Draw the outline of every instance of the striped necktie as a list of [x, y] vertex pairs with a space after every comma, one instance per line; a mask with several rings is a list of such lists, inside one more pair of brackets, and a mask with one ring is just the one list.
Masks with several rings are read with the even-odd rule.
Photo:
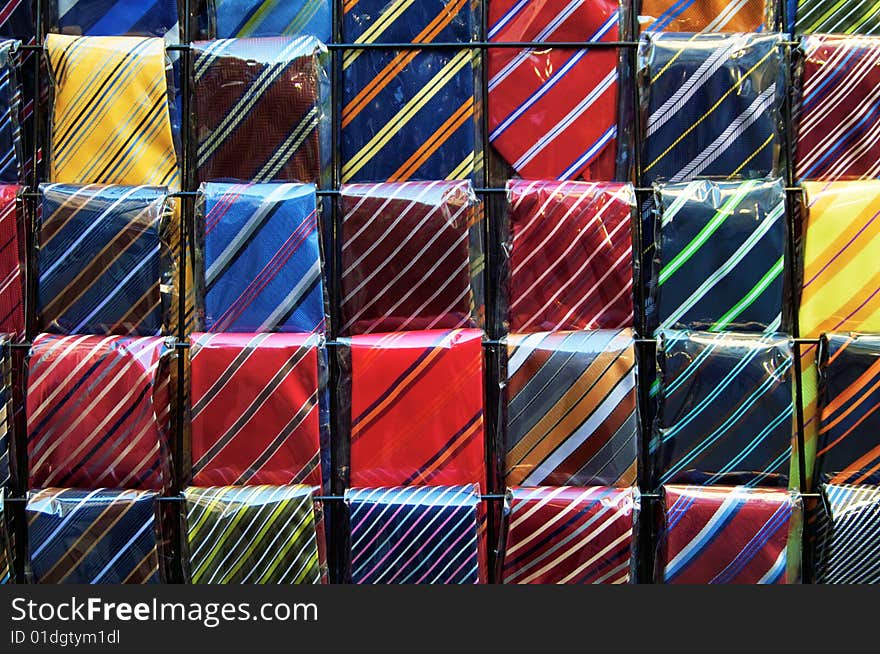
[[316, 189], [311, 185], [277, 184], [246, 185], [209, 183], [201, 186], [199, 237], [204, 239], [204, 288], [203, 295], [206, 331], [215, 332], [315, 332], [324, 330], [324, 291], [318, 225]]
[[799, 562], [788, 552], [790, 535], [793, 542], [799, 542], [802, 507], [801, 500], [793, 498], [787, 491], [738, 487], [704, 487], [668, 486], [664, 488], [666, 504], [664, 533], [665, 557], [661, 564], [663, 582], [669, 584], [770, 584], [797, 583]]
[[[33, 172], [35, 101], [38, 96], [43, 102], [49, 97], [45, 83], [39, 90], [36, 85], [35, 64], [34, 57], [38, 56], [36, 50], [19, 50], [17, 71], [21, 89], [20, 118], [21, 133], [23, 149], [23, 180], [31, 179]], [[34, 3], [28, 0], [0, 0], [0, 38], [20, 41], [23, 45], [36, 46], [36, 26], [33, 14]], [[38, 156], [42, 156], [41, 144], [37, 143]], [[43, 62], [41, 58], [40, 67], [43, 71]]]
[[481, 548], [479, 534], [479, 488], [475, 485], [465, 486], [438, 486], [356, 489], [348, 489], [345, 494], [351, 530], [351, 581], [356, 584], [474, 584], [482, 582], [480, 558], [486, 555]]
[[9, 347], [10, 339], [8, 334], [0, 334], [0, 505], [2, 505], [2, 490], [11, 482], [10, 471], [10, 440], [13, 415], [12, 393], [13, 389], [11, 351]]
[[[347, 51], [343, 58], [343, 107], [341, 119], [342, 182], [460, 179], [475, 178], [483, 165], [478, 136], [477, 104], [475, 98], [479, 78], [478, 55], [468, 50], [453, 47], [448, 49], [408, 50], [379, 49]], [[466, 44], [473, 40], [479, 29], [479, 14], [468, 0], [344, 0], [342, 29], [344, 42], [366, 44], [424, 42]]]
[[8, 535], [12, 531], [7, 529], [6, 521], [7, 517], [4, 510], [5, 482], [0, 487], [0, 585], [13, 583], [13, 576], [12, 555], [13, 551], [11, 539]]
[[169, 223], [172, 219], [165, 189], [150, 187], [48, 185], [41, 186], [42, 199], [41, 216], [38, 221], [38, 310], [44, 330], [60, 333], [84, 333], [138, 335], [156, 335], [169, 332], [170, 315], [178, 309], [170, 293], [162, 291], [177, 274], [168, 237]]
[[781, 109], [785, 91], [785, 54], [782, 35], [698, 35], [652, 34], [642, 38], [642, 101], [647, 108], [648, 117], [642, 138], [643, 184], [657, 181], [684, 182], [698, 177], [757, 178], [771, 176], [778, 170], [781, 147]]
[[826, 510], [821, 518], [817, 548], [817, 582], [821, 584], [880, 584], [880, 485], [824, 485], [823, 490]]
[[652, 448], [659, 483], [784, 485], [787, 480], [793, 433], [793, 357], [789, 338], [784, 335], [711, 334], [704, 332], [662, 332], [659, 345], [660, 389], [661, 404], [658, 428]]
[[820, 418], [817, 469], [818, 473], [835, 484], [851, 484], [880, 483], [880, 439], [876, 438], [880, 429], [880, 336], [831, 334], [826, 336], [820, 359]]
[[504, 471], [506, 486], [571, 485], [587, 486], [594, 485], [627, 486], [636, 481], [638, 441], [637, 395], [633, 335], [630, 330], [615, 331], [603, 330], [587, 332], [539, 333], [508, 336], [507, 387], [507, 441]]
[[171, 389], [169, 371], [174, 354], [162, 338], [142, 338], [38, 335], [31, 348], [27, 384], [28, 452], [31, 488], [55, 486], [89, 488], [101, 487], [159, 489], [171, 481], [169, 454]]
[[632, 226], [635, 202], [632, 186], [628, 184], [598, 184], [582, 182], [534, 182], [510, 181], [507, 187], [509, 226], [509, 251], [508, 313], [509, 327], [512, 332], [549, 331], [587, 329], [618, 329], [633, 325], [633, 255]]
[[[490, 48], [488, 52], [489, 80], [489, 140], [517, 174], [530, 179], [579, 179], [611, 180], [615, 178], [617, 153], [618, 79], [619, 50], [605, 47], [592, 49], [550, 48], [518, 50], [510, 48]], [[615, 41], [619, 39], [619, 0], [607, 0], [555, 2], [549, 9], [546, 2], [531, 3], [520, 0], [495, 0], [489, 4], [489, 40], [497, 42], [549, 41]]]
[[350, 389], [350, 440], [351, 444], [350, 485], [365, 487], [401, 485], [457, 485], [476, 482], [485, 483], [485, 459], [483, 421], [483, 375], [482, 332], [475, 330], [416, 332], [363, 336], [343, 340], [343, 381]]
[[200, 488], [190, 487], [185, 490], [189, 575], [192, 584], [321, 584], [327, 581], [322, 505], [313, 499], [313, 488], [306, 486], [230, 486]]
[[655, 265], [656, 272], [652, 295], [661, 329], [691, 328], [712, 331], [734, 330], [771, 333], [780, 330], [782, 321], [786, 238], [785, 190], [781, 180], [767, 181], [725, 182], [697, 181], [686, 184], [659, 186], [656, 191], [656, 201], [659, 207]]
[[207, 23], [203, 32], [205, 39], [216, 38], [239, 38], [311, 35], [326, 43], [332, 40], [332, 23], [333, 13], [331, 0], [198, 0], [202, 7], [200, 17], [203, 22]]
[[850, 34], [880, 34], [880, 4], [875, 0], [789, 0], [789, 15], [794, 19], [796, 15], [796, 26], [791, 30], [801, 34], [823, 33]]
[[321, 487], [320, 455], [322, 424], [326, 425], [319, 383], [319, 355], [317, 337], [295, 334], [196, 334], [190, 337], [191, 376], [191, 440], [193, 484], [201, 486], [255, 484], [305, 484]]
[[0, 182], [18, 184], [23, 178], [23, 150], [21, 130], [21, 105], [22, 101], [15, 65], [20, 41], [0, 40], [0, 104], [2, 108], [0, 115]]
[[19, 229], [25, 226], [19, 211], [20, 204], [18, 197], [20, 186], [0, 185], [0, 332], [16, 334], [23, 334], [25, 327], [24, 304], [24, 276], [20, 263], [25, 243], [19, 237]]
[[482, 323], [483, 309], [481, 282], [484, 265], [482, 250], [483, 212], [469, 182], [435, 182], [367, 185], [351, 185], [342, 187], [342, 271], [341, 334], [355, 334], [441, 328], [474, 327]]
[[797, 142], [797, 176], [802, 179], [840, 180], [845, 179], [866, 179], [880, 177], [880, 52], [880, 37], [848, 37], [823, 35], [807, 37], [804, 41], [803, 86]]
[[280, 38], [230, 39], [194, 43], [194, 96], [196, 124], [198, 179], [204, 181], [233, 179], [259, 182], [282, 181], [318, 183], [321, 171], [319, 133], [322, 113], [320, 59], [326, 51], [322, 43], [312, 37]]
[[748, 33], [753, 32], [766, 32], [768, 25], [773, 23], [772, 19], [775, 8], [775, 0], [641, 0], [641, 7], [639, 11], [639, 22], [643, 32], [682, 32], [697, 33], [730, 32]]
[[156, 36], [163, 37], [168, 33], [170, 42], [177, 42], [179, 34], [178, 0], [52, 0], [48, 3], [51, 14], [52, 31], [75, 35], [104, 36], [127, 35], [136, 36]]
[[159, 557], [157, 544], [156, 493], [130, 490], [83, 490], [51, 488], [29, 494], [27, 506], [30, 566], [35, 582], [45, 584], [74, 583], [86, 584], [160, 583]]
[[509, 509], [506, 532], [503, 571], [503, 584], [625, 584], [630, 582], [633, 546], [633, 521], [634, 513], [633, 490], [596, 487], [518, 488], [509, 491]]

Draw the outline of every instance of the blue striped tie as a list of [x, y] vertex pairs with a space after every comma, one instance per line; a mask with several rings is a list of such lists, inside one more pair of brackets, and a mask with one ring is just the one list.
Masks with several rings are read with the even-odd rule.
[[14, 60], [15, 53], [21, 42], [3, 39], [0, 43], [0, 182], [19, 183], [23, 174], [23, 150], [20, 125], [21, 99]]
[[824, 485], [822, 489], [825, 509], [820, 515], [820, 527], [818, 531], [817, 562], [817, 582], [823, 584], [880, 584], [880, 485]]
[[309, 35], [314, 36], [326, 43], [332, 39], [332, 18], [333, 14], [331, 0], [200, 0], [205, 7], [200, 18], [215, 30], [213, 34], [208, 26], [203, 38], [230, 38]]
[[7, 529], [6, 515], [4, 510], [5, 492], [5, 488], [0, 485], [0, 585], [12, 583], [12, 545], [11, 540], [8, 535], [12, 531]]
[[134, 35], [141, 36], [164, 36], [170, 32], [170, 42], [176, 42], [179, 31], [178, 4], [177, 0], [51, 0], [49, 3], [52, 14], [53, 31], [78, 35], [99, 36]]

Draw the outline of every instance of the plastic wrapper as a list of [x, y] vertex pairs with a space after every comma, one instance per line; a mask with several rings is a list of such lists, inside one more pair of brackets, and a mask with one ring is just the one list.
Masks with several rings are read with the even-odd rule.
[[777, 0], [692, 0], [684, 2], [680, 0], [640, 0], [638, 21], [642, 31], [653, 32], [718, 33], [716, 32], [750, 33], [773, 31], [777, 23]]
[[38, 244], [37, 308], [43, 330], [58, 333], [153, 335], [170, 333], [177, 304], [175, 288], [178, 276], [171, 240], [173, 217], [165, 188], [50, 184], [41, 186], [42, 202], [37, 234]]
[[9, 486], [11, 478], [11, 440], [14, 414], [12, 400], [13, 387], [12, 372], [11, 351], [9, 346], [10, 340], [9, 334], [0, 333], [0, 504], [2, 504], [2, 489]]
[[[45, 99], [45, 88], [37, 88], [36, 79], [36, 68], [44, 70], [42, 58], [37, 66], [36, 58], [40, 56], [38, 50], [27, 50], [19, 49], [17, 56], [17, 72], [22, 100], [19, 104], [19, 120], [21, 137], [23, 148], [23, 181], [32, 179], [34, 164], [33, 158], [35, 147], [34, 141], [35, 131], [35, 98]], [[0, 4], [0, 39], [10, 39], [20, 41], [23, 45], [36, 46], [36, 29], [33, 3], [19, 0], [7, 0]], [[41, 150], [41, 142], [36, 147]], [[43, 120], [40, 127], [43, 129]]]
[[777, 332], [788, 322], [789, 309], [783, 306], [787, 238], [785, 189], [782, 180], [758, 181], [749, 180], [742, 182], [695, 181], [688, 184], [658, 186], [654, 192], [659, 214], [655, 223], [654, 278], [651, 285], [653, 303], [661, 329], [691, 329], [712, 331]]
[[161, 582], [159, 528], [157, 517], [157, 494], [149, 491], [97, 489], [86, 490], [50, 488], [29, 493], [26, 510], [28, 521], [28, 553], [30, 569], [34, 582], [45, 584], [141, 584]]
[[332, 41], [333, 0], [192, 0], [191, 5], [198, 18], [201, 39], [312, 35], [326, 43]]
[[822, 491], [824, 499], [825, 511], [820, 520], [816, 549], [816, 566], [817, 584], [880, 584], [880, 485], [824, 485]]
[[880, 8], [874, 2], [858, 0], [787, 0], [789, 15], [792, 22], [791, 31], [801, 34], [824, 33], [849, 34], [869, 34], [880, 35]]
[[16, 64], [20, 41], [0, 39], [0, 104], [3, 108], [0, 118], [0, 182], [9, 183], [19, 183], [23, 178], [23, 150], [21, 128], [21, 104], [22, 100], [17, 77]]
[[176, 365], [173, 344], [157, 337], [138, 338], [85, 336], [56, 336], [42, 334], [35, 339], [30, 352], [27, 386], [28, 454], [31, 488], [47, 487], [161, 489], [171, 482], [170, 439], [170, 410], [172, 398], [171, 367]]
[[328, 116], [329, 87], [324, 65], [326, 47], [314, 37], [293, 38], [228, 39], [193, 43], [194, 69], [194, 147], [199, 181], [238, 180], [260, 182], [279, 181], [317, 183], [321, 182], [322, 162], [328, 153], [322, 150], [322, 138], [326, 139], [329, 133], [324, 124]]
[[348, 509], [351, 534], [350, 580], [355, 584], [474, 584], [486, 581], [482, 573], [486, 553], [480, 534], [480, 494], [477, 485], [460, 486], [436, 486], [381, 488], [351, 488], [345, 492], [345, 501]]
[[342, 229], [340, 333], [347, 335], [410, 330], [482, 326], [484, 316], [483, 285], [483, 209], [469, 182], [437, 182], [349, 185], [342, 188]]
[[351, 471], [336, 471], [353, 487], [437, 485], [485, 484], [484, 387], [482, 332], [475, 330], [407, 332], [359, 336], [343, 340], [339, 353], [342, 375], [340, 397], [350, 399], [350, 405], [339, 408], [343, 419], [342, 433], [349, 435]]
[[23, 236], [24, 221], [21, 214], [22, 204], [17, 196], [21, 187], [9, 185], [0, 185], [0, 332], [6, 332], [16, 335], [21, 335], [25, 332], [24, 293], [25, 278], [21, 264], [25, 247]]
[[508, 232], [504, 238], [508, 263], [507, 296], [500, 320], [508, 325], [511, 332], [549, 331], [632, 327], [634, 318], [633, 286], [634, 266], [632, 229], [636, 197], [630, 184], [572, 182], [538, 182], [510, 181], [507, 187], [508, 215]]
[[317, 336], [302, 334], [194, 334], [190, 339], [192, 483], [196, 486], [305, 484], [318, 487], [322, 486], [321, 450], [327, 451], [329, 464], [329, 422], [326, 393], [326, 362]]
[[756, 335], [697, 332], [662, 332], [659, 344], [660, 408], [652, 448], [656, 474], [660, 483], [782, 486], [786, 483], [795, 429], [793, 399], [793, 357], [791, 343], [787, 335]]
[[[451, 47], [416, 50], [379, 49], [347, 50], [342, 58], [341, 158], [343, 183], [417, 180], [476, 179], [483, 166], [479, 115], [481, 78], [479, 53], [465, 48]], [[389, 2], [385, 0], [360, 0], [347, 7], [342, 19], [342, 36], [345, 43], [394, 43], [427, 42], [465, 44], [478, 39], [480, 30], [479, 9], [472, 0], [421, 0], [417, 2]]]
[[78, 36], [82, 35], [95, 36], [145, 36], [168, 37], [169, 42], [175, 43], [179, 41], [178, 0], [48, 0], [47, 7], [52, 32]]
[[691, 35], [649, 34], [642, 38], [640, 53], [640, 90], [643, 132], [641, 136], [643, 184], [660, 181], [685, 182], [699, 177], [754, 178], [777, 176], [780, 171], [783, 129], [782, 108], [786, 90], [787, 56], [782, 44], [785, 35], [711, 34]]
[[[490, 141], [515, 174], [528, 179], [593, 180], [616, 179], [618, 163], [618, 111], [620, 88], [619, 70], [621, 55], [617, 48], [571, 49], [550, 47], [538, 49], [492, 48], [488, 50], [489, 82], [488, 102]], [[619, 0], [595, 0], [576, 2], [519, 2], [515, 0], [495, 0], [489, 4], [489, 40], [496, 42], [557, 41], [621, 41]]]
[[817, 35], [805, 38], [802, 43], [803, 55], [801, 78], [799, 118], [796, 152], [796, 174], [798, 178], [820, 180], [870, 179], [880, 177], [880, 145], [876, 137], [880, 124], [876, 104], [877, 88], [880, 84], [880, 37], [860, 37]]
[[519, 487], [508, 490], [508, 511], [504, 551], [503, 584], [625, 584], [631, 582], [634, 562], [634, 524], [638, 509], [632, 488]]
[[281, 486], [229, 487], [187, 488], [184, 493], [186, 499], [187, 577], [192, 584], [327, 584], [327, 577], [322, 504], [314, 500], [313, 488], [301, 485]]
[[818, 473], [833, 484], [880, 484], [880, 440], [877, 436], [880, 431], [880, 415], [877, 411], [880, 397], [880, 337], [867, 335], [831, 334], [824, 338], [820, 363], [820, 417], [817, 468]]
[[803, 504], [800, 498], [785, 491], [739, 487], [705, 487], [665, 486], [664, 491], [666, 504], [664, 529], [662, 535], [662, 582], [670, 584], [794, 584], [800, 581], [800, 547], [789, 548], [789, 541], [800, 543], [803, 521]]
[[325, 329], [325, 301], [316, 191], [314, 185], [276, 184], [259, 184], [251, 185], [208, 183], [201, 186], [197, 223], [197, 235], [201, 242], [199, 315], [204, 315], [203, 330], [210, 332], [317, 332]]
[[508, 339], [507, 382], [506, 386], [507, 422], [504, 474], [506, 486], [589, 486], [593, 485], [628, 486], [636, 482], [639, 424], [637, 406], [637, 390], [633, 336], [630, 330], [566, 332], [511, 335]]

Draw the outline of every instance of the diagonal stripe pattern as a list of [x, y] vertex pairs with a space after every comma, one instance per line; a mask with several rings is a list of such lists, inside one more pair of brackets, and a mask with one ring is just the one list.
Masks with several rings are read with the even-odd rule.
[[323, 332], [325, 299], [320, 247], [316, 190], [313, 185], [283, 184], [232, 184], [208, 183], [201, 186], [198, 216], [199, 236], [203, 241], [202, 291], [200, 298], [204, 312], [204, 329], [210, 332]]
[[509, 335], [507, 343], [507, 439], [504, 472], [506, 486], [628, 486], [636, 481], [638, 442], [637, 392], [633, 333], [629, 329], [618, 331], [560, 332]]
[[789, 15], [794, 23], [790, 31], [800, 34], [822, 33], [827, 34], [867, 34], [880, 35], [880, 3], [875, 0], [787, 0], [789, 7]]
[[481, 582], [480, 559], [484, 555], [479, 541], [479, 488], [475, 485], [445, 486], [354, 488], [347, 490], [345, 496], [351, 532], [351, 581], [356, 584], [475, 584]]
[[[33, 171], [35, 107], [37, 98], [44, 102], [48, 96], [45, 87], [37, 89], [35, 69], [39, 67], [45, 73], [44, 62], [40, 61], [39, 66], [35, 66], [34, 58], [38, 56], [34, 50], [19, 50], [17, 72], [20, 84], [21, 96], [18, 115], [23, 149], [23, 180], [31, 179]], [[23, 45], [36, 46], [36, 23], [34, 15], [34, 3], [27, 0], [6, 0], [0, 3], [0, 38], [20, 41]], [[38, 158], [42, 159], [42, 144], [37, 142]]]
[[195, 334], [190, 337], [191, 419], [191, 439], [193, 484], [200, 486], [258, 484], [303, 484], [321, 487], [322, 479], [320, 464], [322, 389], [319, 382], [318, 337], [296, 334]]
[[633, 249], [632, 228], [635, 200], [632, 186], [627, 184], [573, 182], [510, 181], [507, 187], [509, 272], [507, 310], [510, 332], [521, 332], [596, 329], [618, 329], [633, 325]]
[[10, 344], [10, 335], [0, 333], [0, 504], [2, 504], [2, 489], [7, 487], [11, 483], [10, 466], [11, 456], [10, 445], [11, 429], [13, 421], [13, 411], [12, 394], [13, 390], [12, 367]]
[[0, 488], [0, 585], [8, 584], [13, 582], [12, 576], [13, 572], [12, 561], [13, 551], [11, 538], [8, 535], [6, 516], [4, 510], [5, 482]]
[[169, 37], [169, 42], [177, 42], [179, 38], [178, 0], [49, 0], [48, 7], [53, 32], [69, 34], [96, 36], [111, 36], [120, 35]]
[[306, 486], [262, 486], [187, 488], [184, 492], [186, 503], [186, 524], [189, 577], [192, 584], [326, 584], [327, 574], [323, 540], [323, 510], [321, 504], [313, 500], [313, 488]]
[[16, 69], [16, 63], [19, 51], [20, 41], [2, 39], [0, 43], [0, 182], [11, 183], [19, 183], [23, 178], [23, 149], [21, 129], [22, 109], [22, 101]]
[[482, 205], [477, 199], [469, 182], [447, 182], [436, 181], [387, 184], [363, 184], [342, 186], [341, 334], [354, 334], [442, 328], [475, 327], [483, 322], [482, 276], [485, 266], [482, 241], [483, 221]]
[[725, 182], [697, 181], [686, 184], [672, 184], [655, 187], [655, 201], [659, 209], [655, 230], [655, 274], [651, 289], [661, 329], [686, 328], [711, 331], [774, 332], [780, 329], [783, 311], [786, 229], [786, 197], [782, 180]]
[[311, 35], [326, 43], [332, 40], [332, 0], [199, 0], [192, 5], [199, 5], [205, 39], [216, 38], [240, 38]]
[[785, 53], [782, 35], [715, 34], [681, 35], [661, 33], [644, 35], [640, 53], [641, 101], [647, 113], [642, 140], [643, 184], [659, 181], [684, 182], [700, 177], [739, 178], [762, 178], [774, 175], [780, 168], [782, 108], [785, 93]]
[[24, 226], [24, 221], [20, 211], [22, 207], [18, 197], [20, 186], [0, 185], [0, 332], [23, 335], [25, 327], [24, 302], [24, 274], [21, 264], [25, 243], [19, 232]]
[[43, 334], [36, 338], [30, 350], [27, 389], [28, 455], [31, 488], [56, 486], [86, 488], [110, 487], [119, 488], [161, 489], [170, 482], [169, 450], [171, 389], [170, 374], [174, 352], [162, 338], [141, 338], [86, 336], [55, 336]]
[[822, 515], [817, 536], [817, 584], [880, 584], [880, 485], [863, 485], [835, 484], [822, 486], [825, 509]]
[[145, 491], [100, 489], [88, 490], [49, 488], [29, 493], [26, 510], [28, 525], [28, 554], [34, 581], [43, 584], [133, 584], [160, 583], [156, 512], [157, 493]]
[[639, 21], [642, 31], [655, 32], [713, 33], [718, 32], [750, 33], [772, 31], [772, 26], [775, 22], [775, 0], [641, 0], [641, 6], [639, 10]]

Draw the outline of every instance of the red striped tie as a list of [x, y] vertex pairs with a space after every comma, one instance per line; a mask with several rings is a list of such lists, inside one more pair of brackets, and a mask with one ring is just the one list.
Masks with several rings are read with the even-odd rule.
[[20, 187], [11, 185], [1, 185], [0, 190], [0, 332], [19, 334], [24, 331], [23, 279], [20, 264], [20, 245], [18, 233], [19, 228], [18, 224], [19, 216], [17, 195]]

